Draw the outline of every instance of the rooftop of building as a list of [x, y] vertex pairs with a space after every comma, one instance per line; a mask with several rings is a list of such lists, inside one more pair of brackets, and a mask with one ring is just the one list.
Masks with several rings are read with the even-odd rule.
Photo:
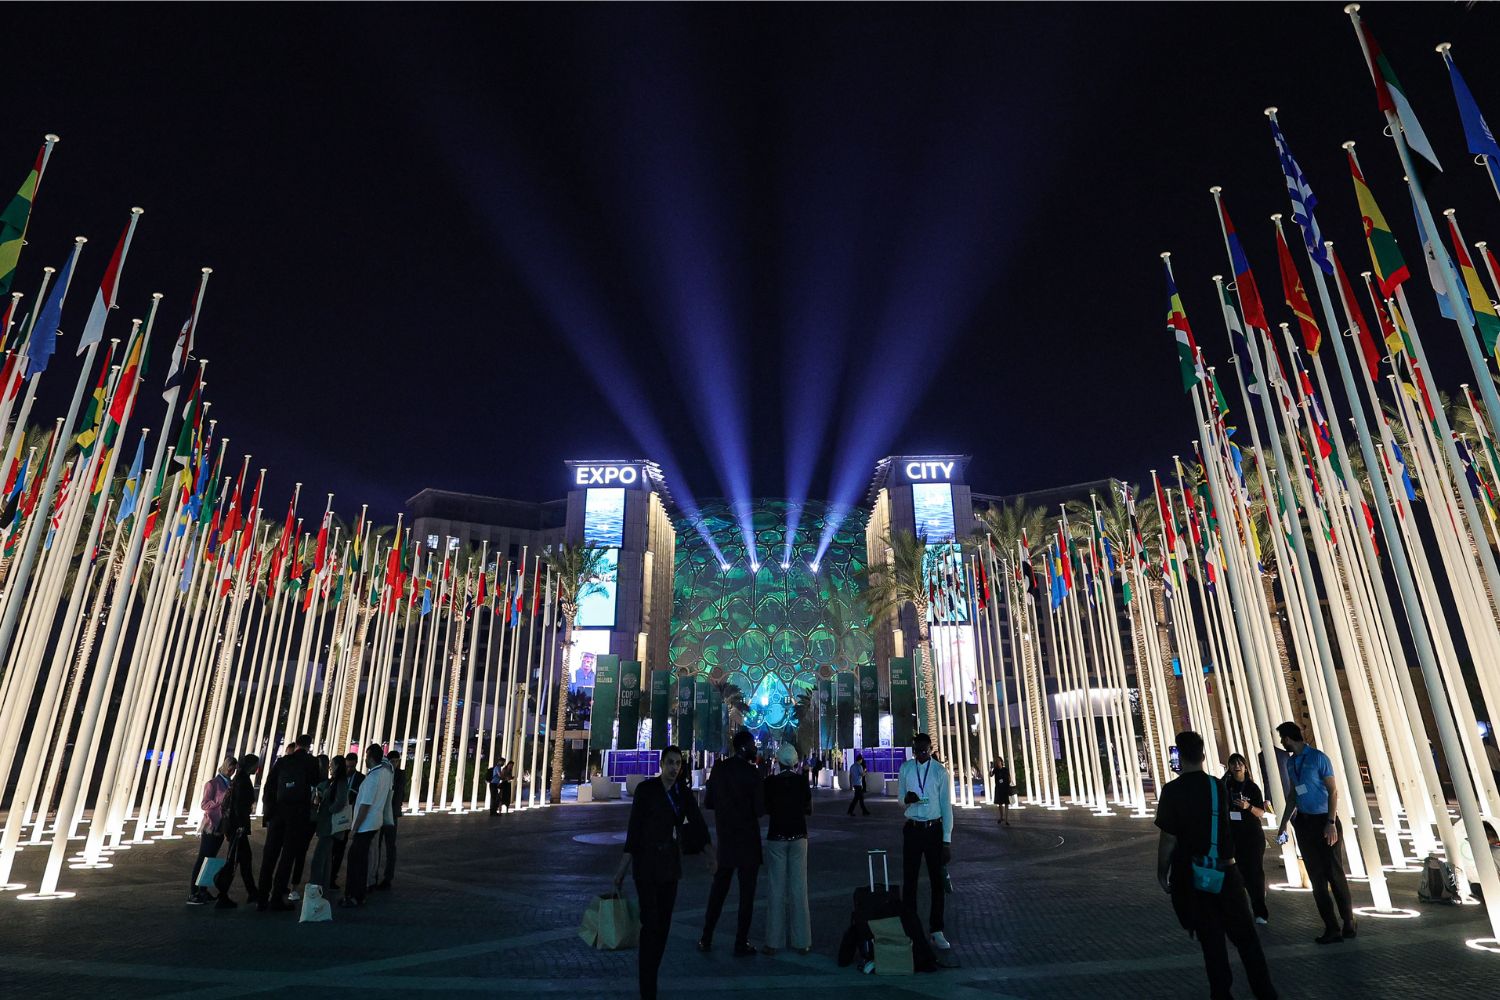
[[413, 521], [424, 518], [473, 523], [537, 531], [561, 528], [566, 524], [566, 499], [537, 502], [515, 500], [426, 487], [407, 501]]

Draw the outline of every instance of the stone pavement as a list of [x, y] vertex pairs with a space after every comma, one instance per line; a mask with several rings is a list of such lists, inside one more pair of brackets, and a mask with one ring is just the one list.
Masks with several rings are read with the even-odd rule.
[[[240, 997], [285, 994], [290, 987], [311, 998], [475, 994], [616, 998], [634, 996], [635, 952], [605, 953], [586, 948], [575, 931], [590, 895], [606, 890], [623, 839], [628, 803], [561, 806], [512, 816], [411, 817], [404, 821], [396, 888], [357, 912], [335, 909], [332, 923], [299, 926], [294, 915], [185, 906], [183, 900], [195, 839], [134, 848], [110, 871], [66, 873], [62, 888], [77, 891], [77, 899], [43, 903], [0, 896], [0, 997]], [[886, 847], [900, 860], [897, 804], [875, 797], [870, 818], [847, 818], [842, 798], [820, 791], [810, 827], [814, 953], [733, 959], [723, 925], [715, 954], [694, 951], [708, 885], [702, 865], [689, 863], [663, 970], [663, 998], [701, 997], [708, 993], [803, 1000], [828, 997], [1194, 998], [1208, 995], [1198, 947], [1179, 928], [1154, 879], [1155, 832], [1149, 820], [1029, 809], [1015, 812], [1011, 829], [998, 828], [991, 810], [959, 812], [947, 930], [962, 967], [911, 978], [876, 977], [837, 967], [833, 956], [847, 923], [852, 889], [865, 881], [865, 848]], [[1287, 999], [1495, 995], [1500, 957], [1469, 950], [1463, 940], [1487, 933], [1479, 908], [1422, 907], [1415, 900], [1416, 875], [1392, 876], [1396, 903], [1424, 911], [1416, 921], [1364, 920], [1358, 940], [1324, 948], [1311, 943], [1320, 928], [1309, 895], [1273, 892], [1271, 925], [1263, 931], [1274, 978]], [[32, 848], [18, 858], [17, 880], [34, 882], [44, 852]], [[1356, 883], [1356, 905], [1369, 904], [1368, 893]], [[751, 940], [763, 933], [763, 904]], [[733, 926], [733, 892], [724, 917]]]

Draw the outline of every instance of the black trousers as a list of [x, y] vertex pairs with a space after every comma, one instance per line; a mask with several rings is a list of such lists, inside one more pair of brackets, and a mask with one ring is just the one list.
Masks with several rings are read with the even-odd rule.
[[221, 897], [225, 896], [232, 886], [235, 873], [237, 867], [249, 899], [254, 899], [258, 894], [253, 875], [253, 853], [248, 832], [242, 831], [236, 836], [231, 837], [226, 865], [221, 869], [215, 879], [215, 888]]
[[929, 826], [916, 826], [909, 820], [903, 829], [903, 906], [911, 916], [916, 916], [917, 900], [917, 886], [920, 868], [925, 860], [931, 891], [931, 902], [929, 922], [929, 933], [937, 933], [943, 929], [945, 896], [942, 855], [942, 826], [940, 822]]
[[658, 988], [658, 976], [668, 937], [679, 883], [675, 881], [659, 882], [636, 879], [635, 884], [639, 901], [641, 926], [639, 938], [639, 983], [642, 1000], [656, 1000]]
[[348, 868], [344, 890], [344, 896], [361, 902], [366, 898], [371, 847], [377, 831], [372, 830], [353, 834], [353, 842], [349, 852]]
[[869, 815], [869, 811], [865, 805], [864, 801], [865, 795], [865, 789], [862, 784], [854, 786], [853, 791], [853, 798], [846, 815], [853, 815], [857, 805], [864, 815]]
[[1255, 917], [1268, 918], [1266, 883], [1264, 865], [1265, 842], [1257, 827], [1257, 841], [1236, 842], [1235, 854], [1236, 864], [1241, 876]]
[[489, 784], [490, 800], [490, 813], [494, 814], [498, 813], [502, 804], [502, 797], [501, 799], [502, 788], [500, 784], [496, 783]]
[[392, 882], [396, 864], [397, 852], [397, 825], [393, 823], [382, 827], [380, 831], [382, 849], [384, 854], [384, 869], [378, 880], [388, 884]]
[[704, 940], [711, 940], [728, 894], [730, 882], [738, 873], [739, 895], [736, 936], [736, 946], [747, 943], [752, 922], [759, 866], [752, 864], [738, 867], [723, 865], [717, 868], [712, 881], [705, 916], [703, 936]]
[[342, 865], [347, 845], [347, 840], [344, 834], [339, 834], [334, 837], [328, 880], [329, 886], [337, 885], [338, 875]]
[[[1300, 812], [1293, 818], [1293, 824], [1318, 911], [1328, 931], [1338, 932], [1343, 924], [1350, 924], [1353, 919], [1351, 899], [1339, 846], [1326, 844], [1326, 832], [1327, 814], [1304, 814]], [[1335, 820], [1341, 842], [1343, 835], [1341, 824]]]
[[1271, 981], [1265, 957], [1255, 929], [1238, 863], [1227, 871], [1221, 892], [1217, 894], [1193, 892], [1196, 917], [1195, 932], [1201, 946], [1213, 1000], [1230, 999], [1233, 978], [1225, 941], [1233, 943], [1244, 967], [1253, 995], [1259, 1000], [1275, 1000], [1277, 993]]
[[190, 877], [190, 895], [199, 891], [197, 880], [198, 874], [205, 859], [216, 857], [224, 839], [224, 835], [213, 833], [201, 833], [200, 838], [200, 846]]
[[280, 855], [276, 865], [272, 887], [272, 898], [283, 898], [294, 881], [293, 876], [300, 877], [309, 844], [315, 831], [315, 823], [309, 818], [299, 815], [284, 821], [284, 839], [280, 849]]

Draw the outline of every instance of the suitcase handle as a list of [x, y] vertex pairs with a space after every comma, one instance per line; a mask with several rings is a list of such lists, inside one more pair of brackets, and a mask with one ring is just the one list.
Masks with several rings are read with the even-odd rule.
[[867, 856], [870, 890], [873, 894], [875, 887], [873, 865], [874, 859], [878, 855], [882, 862], [884, 883], [888, 892], [890, 888], [888, 862], [888, 852], [884, 850], [868, 850]]

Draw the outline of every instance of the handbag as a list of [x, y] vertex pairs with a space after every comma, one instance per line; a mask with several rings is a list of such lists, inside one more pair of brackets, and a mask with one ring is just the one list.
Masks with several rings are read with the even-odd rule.
[[1218, 823], [1219, 818], [1217, 794], [1219, 784], [1218, 780], [1210, 778], [1211, 813], [1210, 843], [1207, 855], [1191, 859], [1192, 880], [1194, 889], [1205, 893], [1218, 894], [1222, 891], [1225, 873], [1220, 866], [1217, 851]]
[[352, 809], [347, 809], [331, 814], [330, 821], [330, 835], [336, 835], [347, 832], [350, 828], [352, 823]]
[[324, 922], [332, 920], [330, 904], [324, 895], [321, 887], [315, 884], [305, 886], [302, 898], [299, 922]]
[[212, 887], [217, 876], [227, 863], [226, 859], [217, 857], [205, 858], [195, 882], [196, 886], [205, 888]]

